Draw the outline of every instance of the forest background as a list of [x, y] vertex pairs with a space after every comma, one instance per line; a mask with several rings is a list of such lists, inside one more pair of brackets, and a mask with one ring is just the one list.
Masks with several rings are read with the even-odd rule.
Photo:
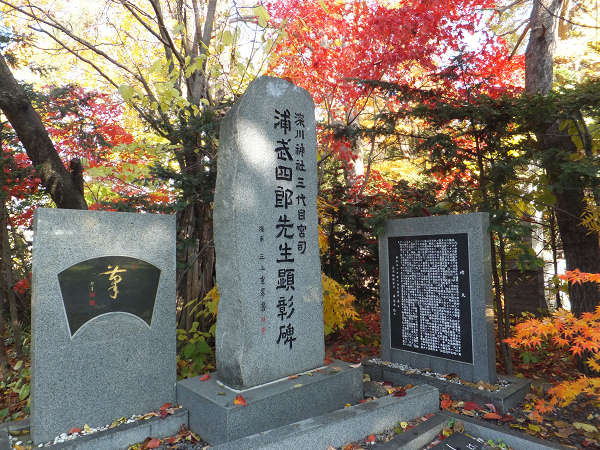
[[[330, 355], [355, 360], [379, 352], [377, 235], [386, 218], [489, 211], [499, 370], [524, 373], [551, 352], [572, 372], [548, 375], [557, 387], [539, 402], [536, 412], [543, 413], [582, 394], [600, 398], [600, 299], [597, 284], [600, 279], [600, 191], [598, 148], [600, 101], [599, 9], [597, 0], [428, 0], [329, 0], [252, 2], [205, 0], [104, 0], [92, 3], [61, 0], [0, 0], [0, 335], [0, 391], [7, 394], [0, 406], [0, 421], [20, 418], [28, 413], [29, 345], [32, 214], [37, 206], [177, 214], [178, 373], [184, 377], [214, 369], [214, 329], [218, 291], [215, 285], [212, 210], [220, 120], [255, 77], [267, 74], [286, 78], [307, 89], [315, 100], [318, 123], [319, 211], [326, 330]], [[515, 266], [527, 271], [541, 267], [552, 272], [546, 287], [550, 307], [536, 319], [515, 317], [503, 295], [509, 287], [507, 270]], [[552, 257], [545, 263], [531, 245], [532, 232]], [[560, 259], [566, 260], [566, 273], [558, 273]]]

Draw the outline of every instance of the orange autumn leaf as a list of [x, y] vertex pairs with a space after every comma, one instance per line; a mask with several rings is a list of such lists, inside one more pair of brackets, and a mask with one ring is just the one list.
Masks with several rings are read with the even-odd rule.
[[149, 449], [155, 449], [159, 447], [160, 445], [160, 440], [156, 438], [147, 438], [142, 447], [142, 450]]
[[247, 406], [247, 403], [244, 397], [243, 396], [238, 394], [235, 398], [234, 401], [234, 405], [236, 405]]
[[452, 401], [449, 395], [447, 394], [442, 394], [440, 397], [440, 405], [442, 409], [447, 409], [451, 407], [452, 403]]
[[200, 377], [199, 380], [202, 381], [208, 381], [206, 380], [210, 379], [210, 375], [211, 374], [207, 373], [206, 374]]
[[71, 434], [77, 433], [81, 433], [82, 431], [82, 429], [78, 427], [72, 427], [68, 432], [69, 436]]
[[491, 412], [487, 412], [483, 417], [483, 419], [490, 420], [498, 420], [502, 419], [502, 415], [501, 417], [499, 414]]

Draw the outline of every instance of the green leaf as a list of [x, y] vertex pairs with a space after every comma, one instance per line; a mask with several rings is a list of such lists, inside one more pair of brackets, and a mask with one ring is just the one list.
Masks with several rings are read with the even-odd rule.
[[233, 37], [232, 33], [228, 30], [225, 30], [222, 36], [222, 41], [225, 46], [229, 46], [232, 45], [233, 41]]
[[26, 385], [23, 385], [19, 393], [19, 400], [21, 401], [28, 397], [30, 392], [30, 385], [28, 384], [24, 384]]
[[131, 100], [133, 96], [135, 91], [134, 90], [131, 86], [123, 84], [119, 86], [118, 91], [119, 93], [125, 101], [129, 101]]
[[14, 365], [13, 370], [15, 371], [19, 371], [23, 365], [23, 361], [21, 360], [20, 360]]
[[2, 419], [7, 416], [9, 412], [9, 408], [5, 408], [5, 409], [0, 410], [0, 419]]
[[263, 28], [267, 26], [267, 23], [270, 17], [268, 13], [265, 8], [261, 5], [259, 5], [253, 8], [253, 14], [257, 17], [259, 25]]

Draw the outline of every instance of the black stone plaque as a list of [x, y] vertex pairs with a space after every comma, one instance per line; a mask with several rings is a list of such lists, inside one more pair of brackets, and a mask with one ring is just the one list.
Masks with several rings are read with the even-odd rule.
[[469, 436], [462, 433], [454, 433], [440, 443], [430, 448], [432, 449], [447, 450], [483, 450], [493, 448], [484, 443], [480, 442], [477, 440]]
[[472, 348], [468, 248], [468, 234], [463, 233], [431, 235], [388, 237], [391, 347], [469, 363], [473, 361]]
[[152, 318], [160, 274], [160, 269], [144, 261], [130, 257], [116, 256], [109, 256], [86, 260], [72, 266], [58, 274], [59, 283], [70, 330], [72, 336], [87, 322], [95, 317], [111, 312], [123, 312], [132, 314], [142, 319], [150, 326]]

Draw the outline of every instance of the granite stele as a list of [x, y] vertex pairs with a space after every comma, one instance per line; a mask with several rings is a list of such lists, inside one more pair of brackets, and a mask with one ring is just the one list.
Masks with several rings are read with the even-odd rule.
[[429, 368], [441, 373], [454, 373], [469, 381], [496, 383], [494, 335], [491, 284], [491, 263], [487, 213], [468, 214], [401, 219], [394, 219], [387, 222], [384, 235], [380, 237], [379, 244], [382, 344], [382, 359], [405, 364], [415, 368]]
[[121, 417], [149, 412], [168, 402], [175, 403], [176, 361], [175, 244], [175, 216], [57, 209], [37, 209], [34, 220], [32, 308], [31, 435], [35, 445], [48, 441], [74, 427], [106, 425]]
[[[208, 384], [191, 378], [178, 383], [178, 402], [190, 410], [190, 427], [212, 444], [236, 438], [339, 408], [362, 395], [361, 371], [340, 363], [336, 367], [337, 377], [313, 377], [314, 382], [264, 387], [288, 376], [323, 366], [324, 352], [323, 307], [318, 240], [317, 207], [317, 161], [314, 104], [308, 92], [285, 80], [263, 76], [254, 81], [225, 117], [221, 125], [213, 224], [216, 256], [216, 276], [220, 297], [216, 330], [216, 351], [217, 373]], [[257, 402], [234, 418], [230, 411], [235, 392], [244, 392], [253, 388], [251, 397]], [[215, 399], [214, 391], [222, 391], [227, 395]], [[303, 402], [314, 402], [314, 408], [300, 406]], [[217, 378], [224, 388], [211, 385]]]

